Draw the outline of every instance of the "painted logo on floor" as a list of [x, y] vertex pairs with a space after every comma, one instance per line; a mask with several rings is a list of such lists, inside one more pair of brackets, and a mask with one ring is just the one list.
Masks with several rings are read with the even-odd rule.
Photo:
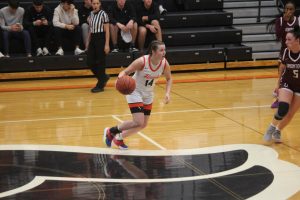
[[[219, 199], [286, 199], [296, 193], [300, 188], [300, 168], [293, 164], [278, 159], [278, 153], [270, 148], [262, 145], [243, 144], [239, 145], [228, 145], [195, 149], [173, 150], [131, 150], [123, 151], [111, 149], [69, 146], [43, 145], [0, 145], [0, 198], [21, 199], [40, 199], [50, 194], [52, 200], [61, 199], [85, 199], [87, 194], [94, 199], [151, 199], [206, 199], [210, 198]], [[288, 188], [284, 186], [288, 183]]]

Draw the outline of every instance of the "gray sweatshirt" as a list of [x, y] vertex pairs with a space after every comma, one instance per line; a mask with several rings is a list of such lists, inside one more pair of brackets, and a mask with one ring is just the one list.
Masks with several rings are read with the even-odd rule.
[[1, 9], [0, 10], [0, 23], [2, 30], [10, 31], [10, 26], [14, 24], [19, 23], [21, 24], [21, 30], [23, 30], [23, 27], [22, 22], [23, 24], [24, 9], [22, 7], [18, 7], [15, 13], [14, 14], [10, 12], [10, 8], [7, 6]]
[[53, 21], [53, 25], [56, 27], [59, 27], [65, 29], [65, 25], [78, 25], [79, 23], [78, 11], [72, 3], [71, 8], [67, 13], [63, 8], [61, 3], [60, 5], [57, 6], [54, 11]]

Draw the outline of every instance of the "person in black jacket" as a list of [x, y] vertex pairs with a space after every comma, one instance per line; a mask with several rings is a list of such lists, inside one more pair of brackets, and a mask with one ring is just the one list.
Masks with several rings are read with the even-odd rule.
[[25, 12], [24, 20], [24, 24], [25, 28], [29, 31], [32, 41], [34, 47], [36, 51], [36, 55], [39, 56], [46, 55], [50, 55], [48, 48], [49, 48], [50, 39], [52, 32], [52, 18], [53, 14], [50, 9], [50, 8], [45, 5], [44, 6], [43, 0], [33, 0], [33, 5], [28, 8]]
[[154, 34], [156, 39], [160, 41], [162, 41], [162, 33], [160, 25], [158, 20], [159, 20], [160, 13], [159, 15], [159, 9], [157, 4], [151, 0], [144, 0], [139, 3], [138, 4], [136, 9], [137, 15], [138, 30], [139, 34], [138, 39], [138, 44], [140, 51], [143, 51], [147, 34], [147, 33], [151, 33]]
[[117, 42], [118, 36], [118, 32], [121, 31], [131, 35], [131, 41], [124, 41], [128, 43], [131, 42], [129, 50], [131, 52], [138, 51], [135, 47], [135, 42], [137, 34], [137, 26], [138, 28], [136, 21], [136, 13], [133, 6], [132, 7], [131, 3], [125, 0], [118, 0], [112, 4], [108, 12], [108, 13], [110, 20], [110, 29], [111, 39], [113, 44], [113, 48], [112, 52], [116, 53], [117, 52], [119, 51]]
[[88, 46], [87, 42], [89, 31], [89, 25], [88, 18], [91, 12], [93, 11], [92, 6], [91, 0], [83, 0], [83, 1], [82, 5], [78, 8], [79, 24], [81, 26], [82, 32], [82, 36], [85, 47], [85, 50], [87, 50], [87, 46]]

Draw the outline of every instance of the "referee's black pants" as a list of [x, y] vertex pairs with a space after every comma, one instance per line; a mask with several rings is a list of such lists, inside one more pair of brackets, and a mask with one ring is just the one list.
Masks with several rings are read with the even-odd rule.
[[91, 70], [98, 80], [96, 87], [101, 88], [103, 88], [108, 79], [108, 77], [105, 72], [105, 68], [106, 62], [105, 64], [106, 58], [105, 60], [106, 56], [104, 51], [105, 41], [105, 33], [91, 33], [91, 36], [88, 48], [87, 55], [87, 64], [91, 69]]

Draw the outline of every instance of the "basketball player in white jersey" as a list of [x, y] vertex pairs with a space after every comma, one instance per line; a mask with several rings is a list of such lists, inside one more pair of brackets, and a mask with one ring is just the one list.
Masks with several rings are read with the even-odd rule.
[[134, 72], [133, 78], [136, 82], [136, 88], [131, 95], [126, 95], [127, 101], [132, 114], [132, 121], [126, 121], [116, 126], [109, 128], [105, 128], [103, 138], [106, 145], [110, 148], [112, 142], [121, 149], [127, 149], [128, 147], [124, 143], [123, 139], [145, 128], [146, 127], [150, 116], [154, 94], [155, 79], [159, 78], [161, 75], [165, 75], [166, 81], [165, 104], [169, 103], [170, 99], [170, 94], [172, 83], [171, 72], [169, 64], [165, 57], [166, 52], [164, 43], [160, 41], [154, 40], [149, 46], [149, 54], [141, 57], [137, 59], [130, 64], [126, 69], [119, 73], [118, 78], [119, 78], [125, 75], [129, 75]]
[[276, 112], [272, 121], [264, 136], [264, 141], [269, 141], [273, 138], [275, 142], [281, 142], [281, 131], [291, 120], [297, 111], [300, 107], [300, 30], [299, 26], [297, 26], [286, 35], [286, 44], [287, 48], [285, 49], [283, 54], [281, 60], [280, 70], [282, 70], [282, 75], [278, 81], [278, 94], [279, 104], [277, 112]]

